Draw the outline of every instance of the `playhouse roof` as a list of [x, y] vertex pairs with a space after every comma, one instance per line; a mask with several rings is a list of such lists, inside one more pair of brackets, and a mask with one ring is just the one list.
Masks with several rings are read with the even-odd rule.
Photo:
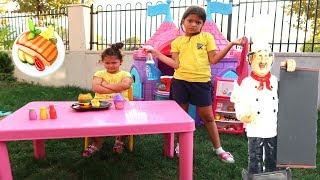
[[[170, 45], [171, 41], [172, 41], [177, 37], [178, 33], [176, 25], [172, 22], [163, 22], [157, 30], [150, 38], [145, 44], [147, 45], [151, 45], [153, 47], [158, 50], [162, 50], [164, 48], [168, 45]], [[140, 52], [142, 51], [140, 50], [138, 50], [133, 53], [134, 59], [141, 57], [145, 57], [145, 54]]]
[[177, 37], [177, 29], [176, 25], [172, 22], [163, 22], [158, 29], [146, 43], [146, 44], [151, 45], [156, 49], [160, 49], [159, 50], [164, 46], [162, 45], [167, 44], [167, 42], [171, 42], [173, 40]]
[[[202, 29], [202, 31], [211, 33], [214, 37], [217, 48], [218, 51], [222, 50], [228, 43], [229, 42], [222, 34], [216, 25], [216, 23], [212, 20], [207, 20], [204, 25]], [[238, 59], [239, 55], [240, 52], [238, 51], [233, 47], [232, 47], [225, 57], [226, 58], [234, 58]]]
[[[144, 44], [153, 46], [155, 49], [167, 51], [167, 49], [165, 49], [181, 32], [177, 29], [176, 25], [172, 22], [163, 22], [157, 30], [150, 38], [150, 39]], [[202, 29], [203, 31], [211, 33], [214, 36], [218, 52], [222, 49], [227, 45], [229, 41], [225, 38], [218, 28], [216, 24], [213, 20], [207, 20], [204, 25]], [[224, 59], [228, 59], [233, 58], [238, 59], [240, 52], [233, 47], [232, 47], [225, 57]], [[140, 48], [139, 50], [136, 50], [133, 54], [134, 59], [137, 59], [145, 57], [145, 53], [143, 53]], [[166, 53], [170, 54], [170, 52], [164, 52], [162, 53]]]

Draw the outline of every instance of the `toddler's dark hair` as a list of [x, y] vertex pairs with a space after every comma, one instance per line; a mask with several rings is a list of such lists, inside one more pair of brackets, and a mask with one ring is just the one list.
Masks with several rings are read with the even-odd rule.
[[112, 44], [102, 52], [101, 57], [101, 61], [107, 56], [116, 56], [118, 60], [119, 59], [122, 63], [123, 59], [123, 56], [120, 50], [121, 50], [124, 45], [122, 42], [117, 42], [119, 43]]
[[189, 7], [188, 7], [186, 11], [184, 13], [181, 20], [180, 25], [182, 28], [183, 22], [189, 15], [194, 14], [200, 17], [201, 21], [202, 19], [204, 23], [206, 20], [206, 13], [204, 9], [202, 7], [198, 6], [191, 6]]

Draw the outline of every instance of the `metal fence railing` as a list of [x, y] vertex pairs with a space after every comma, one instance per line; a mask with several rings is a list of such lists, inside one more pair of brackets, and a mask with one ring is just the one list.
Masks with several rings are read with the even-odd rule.
[[[219, 2], [230, 3], [233, 5], [232, 15], [213, 14], [212, 18], [216, 23], [223, 34], [228, 40], [232, 40], [242, 36], [247, 35], [248, 29], [246, 25], [253, 17], [263, 14], [273, 20], [269, 25], [274, 29], [270, 38], [270, 43], [274, 52], [320, 52], [320, 4], [319, 0], [219, 0]], [[105, 48], [109, 44], [121, 41], [125, 43], [125, 48], [129, 50], [138, 48], [142, 44], [143, 44], [153, 35], [164, 19], [164, 15], [150, 17], [146, 15], [147, 6], [167, 2], [164, 0], [157, 2], [148, 2], [148, 0], [140, 0], [135, 3], [130, 3], [120, 1], [109, 1], [114, 4], [94, 5], [91, 6], [91, 27], [90, 25], [91, 33], [90, 45], [92, 50], [100, 50]], [[6, 13], [0, 15], [0, 29], [7, 34], [4, 38], [0, 36], [1, 41], [13, 42], [19, 34], [27, 29], [27, 20], [30, 16], [39, 26], [52, 24], [57, 32], [61, 37], [67, 49], [69, 49], [69, 38], [68, 15], [67, 7], [57, 10], [51, 10], [46, 12], [42, 12], [37, 15], [34, 13]], [[193, 5], [199, 5], [206, 8], [207, 0], [175, 0], [170, 3], [170, 8], [173, 21], [178, 27], [180, 23], [182, 15], [188, 6]], [[5, 47], [0, 45], [0, 50]], [[9, 46], [4, 49], [11, 48]]]
[[[320, 7], [319, 0], [225, 0], [220, 2], [231, 3], [233, 6], [232, 15], [227, 15], [213, 14], [213, 18], [220, 30], [228, 40], [232, 40], [242, 36], [247, 35], [248, 30], [245, 24], [257, 15], [264, 15], [273, 20], [269, 25], [274, 29], [270, 38], [270, 43], [274, 52], [285, 52], [320, 51], [320, 37], [319, 33], [320, 21]], [[163, 2], [153, 3], [141, 0], [135, 4], [122, 1], [117, 1], [112, 4], [101, 5], [97, 6], [91, 6], [91, 32], [90, 49], [99, 50], [103, 49], [109, 44], [121, 41], [125, 43], [125, 49], [134, 49], [145, 43], [155, 32], [164, 19], [164, 15], [149, 17], [146, 14], [147, 5], [155, 5]], [[207, 1], [203, 0], [177, 0], [171, 2], [170, 7], [173, 20], [176, 25], [179, 26], [182, 15], [188, 6], [193, 5], [198, 5], [206, 7]]]
[[[52, 25], [56, 31], [62, 39], [66, 49], [69, 49], [69, 42], [68, 13], [67, 8], [62, 8], [58, 10], [53, 10], [42, 12], [38, 14], [32, 13], [23, 13], [11, 12], [5, 13], [0, 15], [0, 28], [6, 29], [8, 36], [5, 37], [4, 41], [6, 41], [10, 44], [9, 42], [13, 42], [18, 36], [20, 34], [28, 29], [28, 19], [31, 18], [35, 22], [36, 26], [47, 26]], [[3, 49], [10, 49], [11, 47], [0, 47]]]

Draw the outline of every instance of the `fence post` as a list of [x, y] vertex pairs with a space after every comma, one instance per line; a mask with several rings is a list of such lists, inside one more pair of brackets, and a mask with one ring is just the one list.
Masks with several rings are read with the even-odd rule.
[[68, 8], [68, 13], [69, 33], [69, 43], [70, 51], [84, 51], [88, 49], [89, 49], [90, 37], [90, 7], [89, 7], [85, 5], [78, 4], [74, 5], [69, 5]]
[[93, 48], [93, 3], [90, 8], [90, 43], [89, 41], [90, 45], [90, 50], [94, 49]]
[[[230, 41], [231, 41], [231, 35], [232, 21], [232, 13], [228, 15], [228, 21], [227, 36], [227, 40]], [[232, 4], [233, 7], [233, 0], [230, 0], [229, 3]]]

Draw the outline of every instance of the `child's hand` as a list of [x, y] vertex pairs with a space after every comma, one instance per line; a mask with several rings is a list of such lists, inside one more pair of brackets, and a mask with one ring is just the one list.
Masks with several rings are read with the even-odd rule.
[[145, 54], [150, 53], [151, 53], [153, 57], [158, 57], [158, 55], [160, 52], [156, 50], [151, 46], [149, 45], [144, 45], [146, 46], [142, 46], [142, 48]]
[[153, 53], [151, 52], [155, 50], [154, 49], [152, 46], [148, 45], [144, 45], [142, 46], [142, 50], [145, 54], [149, 53]]
[[244, 43], [247, 39], [246, 37], [241, 37], [243, 38], [240, 38], [231, 42], [233, 45], [243, 45]]

